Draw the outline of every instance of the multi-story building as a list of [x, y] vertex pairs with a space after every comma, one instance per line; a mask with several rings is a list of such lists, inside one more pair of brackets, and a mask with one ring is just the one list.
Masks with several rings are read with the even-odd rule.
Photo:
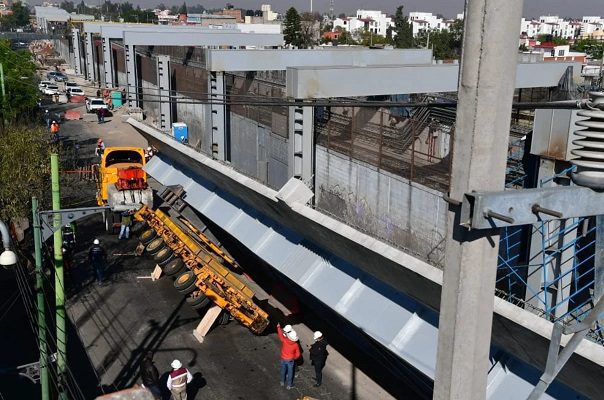
[[365, 29], [368, 31], [381, 36], [386, 36], [388, 28], [394, 25], [391, 18], [380, 11], [366, 10], [357, 10], [356, 16], [352, 17], [336, 18], [334, 21], [334, 30], [339, 27], [344, 30], [352, 33], [361, 29]]
[[[412, 25], [413, 29], [413, 37], [417, 36], [420, 32], [427, 31], [449, 29], [455, 20], [451, 20], [442, 18], [427, 12], [409, 12], [409, 20]], [[456, 19], [463, 19], [463, 14], [458, 14]]]

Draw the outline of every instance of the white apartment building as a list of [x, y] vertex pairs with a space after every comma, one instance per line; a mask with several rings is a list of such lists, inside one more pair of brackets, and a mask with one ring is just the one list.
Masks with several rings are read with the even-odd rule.
[[394, 26], [392, 19], [380, 11], [368, 10], [357, 10], [355, 17], [336, 18], [334, 21], [334, 29], [340, 27], [344, 30], [352, 33], [360, 29], [367, 29], [368, 31], [381, 36], [386, 36], [387, 29], [392, 26]]
[[[452, 24], [453, 24], [454, 20], [450, 20], [441, 18], [431, 13], [425, 12], [409, 12], [409, 21], [412, 25], [413, 29], [413, 36], [416, 37], [421, 31], [436, 30], [449, 29]], [[463, 14], [457, 14], [458, 19], [463, 19]]]
[[[574, 39], [578, 38], [583, 30], [584, 22], [564, 20], [558, 16], [542, 16], [537, 20], [528, 20], [522, 17], [520, 31], [521, 35], [525, 35], [528, 37], [534, 38], [540, 35], [550, 35], [567, 39]], [[586, 18], [593, 18], [591, 17], [583, 17]]]

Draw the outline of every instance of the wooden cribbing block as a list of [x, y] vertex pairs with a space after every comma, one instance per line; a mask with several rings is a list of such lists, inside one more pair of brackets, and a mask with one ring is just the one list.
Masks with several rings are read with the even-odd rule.
[[207, 311], [203, 318], [193, 332], [194, 337], [201, 343], [203, 343], [205, 335], [206, 335], [220, 314], [222, 309], [216, 305], [214, 305]]
[[162, 272], [162, 268], [158, 265], [156, 265], [152, 273], [151, 272], [151, 277], [152, 281], [156, 281], [157, 280], [161, 277]]

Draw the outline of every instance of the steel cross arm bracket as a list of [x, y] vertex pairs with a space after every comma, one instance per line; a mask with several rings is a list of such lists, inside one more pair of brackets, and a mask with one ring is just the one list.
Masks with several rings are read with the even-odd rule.
[[[604, 311], [604, 295], [594, 304], [594, 306], [585, 319], [577, 324], [569, 327], [565, 327], [559, 322], [554, 323], [545, 370], [538, 383], [526, 400], [539, 400], [556, 377], [568, 361], [592, 326]], [[560, 350], [561, 339], [563, 334], [573, 334], [564, 348]]]
[[57, 231], [54, 226], [54, 214], [61, 214], [61, 223], [60, 228], [72, 222], [82, 218], [96, 213], [100, 213], [110, 209], [105, 205], [103, 207], [89, 207], [68, 209], [64, 209], [56, 211], [51, 210], [47, 211], [39, 211], [42, 230], [42, 242], [46, 241], [49, 238]]
[[589, 188], [577, 186], [561, 187], [513, 190], [494, 192], [476, 192], [466, 193], [462, 199], [460, 219], [460, 224], [469, 229], [488, 229], [531, 224], [557, 219], [600, 215], [604, 214], [604, 192], [597, 192]]

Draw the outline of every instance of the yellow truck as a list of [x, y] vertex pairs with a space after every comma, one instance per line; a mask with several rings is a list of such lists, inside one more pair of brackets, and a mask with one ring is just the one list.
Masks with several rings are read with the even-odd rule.
[[119, 225], [119, 213], [125, 211], [135, 211], [144, 205], [153, 206], [153, 193], [147, 182], [147, 176], [143, 168], [146, 164], [144, 149], [136, 147], [106, 147], [103, 153], [97, 171], [97, 202], [99, 206], [108, 206], [109, 210], [104, 215], [107, 232], [111, 232], [117, 223]]

